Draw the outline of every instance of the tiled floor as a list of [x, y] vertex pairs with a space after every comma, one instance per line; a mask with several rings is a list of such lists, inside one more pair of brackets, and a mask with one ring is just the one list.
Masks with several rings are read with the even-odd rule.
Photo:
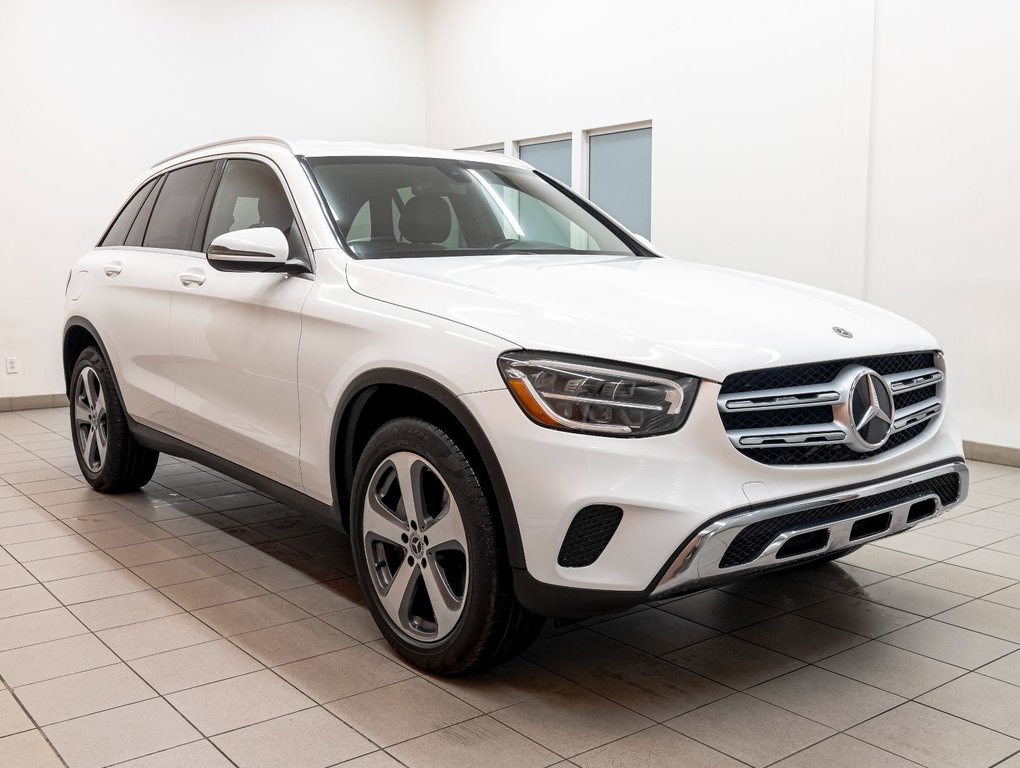
[[450, 681], [420, 675], [400, 664], [380, 639], [353, 581], [346, 539], [200, 466], [165, 458], [144, 493], [104, 498], [82, 484], [67, 436], [66, 409], [0, 413], [0, 766], [242, 766], [457, 768], [461, 766], [800, 766], [1020, 766], [1020, 470], [974, 463], [971, 500], [945, 518], [826, 566], [803, 569], [638, 609], [626, 614], [552, 629], [521, 658], [480, 677]]

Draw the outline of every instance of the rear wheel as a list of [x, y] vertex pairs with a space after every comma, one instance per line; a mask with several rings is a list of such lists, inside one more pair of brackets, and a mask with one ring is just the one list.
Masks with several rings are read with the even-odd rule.
[[71, 377], [70, 419], [73, 444], [79, 467], [86, 481], [98, 491], [109, 493], [133, 491], [148, 483], [154, 473], [159, 453], [139, 445], [128, 429], [127, 416], [119, 399], [108, 364], [96, 347], [87, 347], [79, 356]]
[[382, 426], [368, 442], [357, 467], [352, 495], [351, 537], [358, 574], [374, 618], [393, 647], [406, 659], [427, 671], [449, 675], [476, 671], [517, 654], [533, 640], [545, 621], [522, 608], [513, 594], [511, 576], [496, 517], [475, 471], [459, 445], [443, 429], [419, 419], [398, 418]]

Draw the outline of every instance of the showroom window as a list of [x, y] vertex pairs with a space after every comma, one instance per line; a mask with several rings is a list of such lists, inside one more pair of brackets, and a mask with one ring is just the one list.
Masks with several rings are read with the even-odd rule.
[[518, 153], [521, 160], [528, 163], [537, 169], [570, 186], [572, 182], [572, 140], [568, 138], [559, 140], [533, 143], [520, 144]]
[[292, 258], [301, 257], [305, 251], [289, 200], [278, 177], [272, 169], [264, 163], [253, 160], [239, 159], [227, 161], [210, 213], [204, 241], [204, 250], [208, 250], [209, 244], [218, 236], [227, 232], [258, 227], [274, 227], [281, 230], [287, 237]]
[[120, 212], [102, 240], [101, 246], [119, 246], [124, 244], [130, 229], [136, 217], [156, 183], [157, 179], [153, 179], [136, 192]]
[[652, 135], [650, 126], [637, 129], [593, 134], [589, 135], [588, 178], [588, 196], [596, 204], [632, 231], [645, 237], [650, 237], [651, 223], [651, 149]]
[[144, 235], [143, 246], [150, 247], [183, 250], [192, 250], [198, 213], [208, 188], [215, 164], [207, 162], [184, 167], [168, 174], [160, 192]]

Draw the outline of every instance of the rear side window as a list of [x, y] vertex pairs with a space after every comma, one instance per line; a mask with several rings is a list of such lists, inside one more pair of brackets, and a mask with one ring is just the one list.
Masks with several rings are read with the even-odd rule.
[[156, 200], [160, 193], [165, 176], [161, 176], [156, 180], [154, 188], [145, 200], [134, 220], [131, 226], [124, 243], [125, 246], [134, 247], [140, 247], [150, 217]]
[[199, 212], [210, 182], [214, 167], [212, 161], [189, 166], [171, 172], [167, 175], [158, 196], [144, 235], [143, 246], [148, 247], [184, 250], [192, 250], [195, 231]]
[[156, 179], [153, 179], [136, 192], [123, 208], [108, 230], [100, 244], [102, 246], [117, 246], [124, 245], [129, 231], [137, 215], [156, 183]]

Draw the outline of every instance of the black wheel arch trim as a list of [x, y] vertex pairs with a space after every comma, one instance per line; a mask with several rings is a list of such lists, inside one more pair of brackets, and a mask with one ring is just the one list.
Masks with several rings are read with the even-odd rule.
[[110, 357], [100, 334], [93, 324], [85, 318], [78, 316], [70, 316], [65, 323], [62, 335], [61, 351], [66, 393], [69, 399], [71, 398], [71, 376], [75, 364], [74, 360], [68, 361], [66, 354], [66, 347], [69, 334], [72, 328], [81, 328], [89, 333], [96, 342], [104, 358], [107, 362], [118, 398], [123, 405], [124, 401], [122, 392]]
[[[377, 368], [360, 374], [348, 385], [335, 410], [331, 429], [330, 446], [331, 487], [338, 514], [342, 516], [342, 510], [350, 508], [349, 489], [353, 480], [354, 470], [353, 452], [357, 421], [371, 396], [379, 386], [393, 385], [413, 389], [433, 399], [450, 412], [470, 438], [483, 463], [501, 522], [512, 568], [527, 568], [519, 527], [511, 494], [500, 464], [491, 443], [477, 420], [459, 398], [443, 385], [428, 376], [403, 369], [389, 368]], [[337, 453], [342, 450], [342, 464]]]

